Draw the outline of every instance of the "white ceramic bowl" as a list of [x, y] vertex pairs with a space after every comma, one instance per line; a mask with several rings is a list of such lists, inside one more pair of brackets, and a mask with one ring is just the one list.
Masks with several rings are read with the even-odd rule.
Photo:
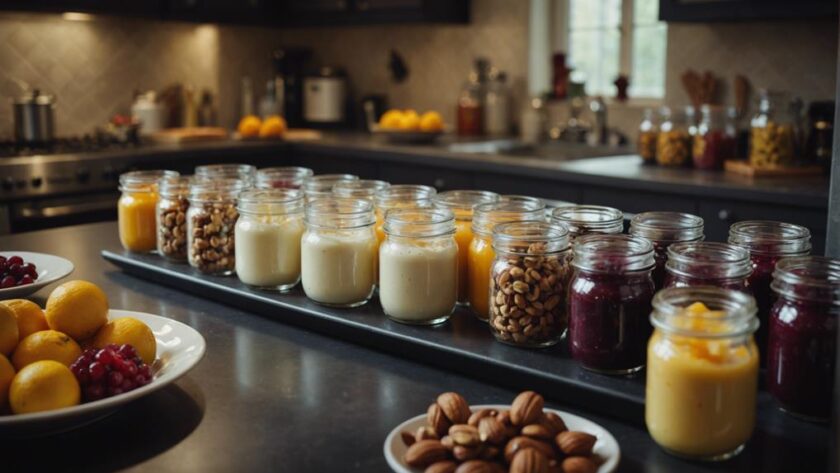
[[147, 324], [153, 332], [157, 342], [156, 359], [153, 366], [154, 378], [149, 384], [120, 395], [71, 407], [50, 411], [28, 414], [0, 416], [0, 437], [30, 437], [60, 432], [83, 426], [110, 414], [127, 403], [156, 391], [175, 381], [195, 366], [203, 356], [206, 346], [204, 338], [193, 328], [180, 322], [160, 316], [140, 312], [121, 310], [109, 310], [109, 320], [127, 317], [133, 317]]
[[[602, 460], [597, 473], [610, 473], [615, 471], [620, 461], [620, 448], [615, 438], [605, 429], [599, 425], [587, 419], [567, 412], [546, 408], [545, 412], [553, 412], [562, 418], [569, 430], [586, 432], [596, 436], [597, 440], [592, 453]], [[416, 432], [418, 428], [426, 424], [426, 414], [421, 414], [402, 423], [389, 433], [384, 444], [384, 452], [387, 462], [395, 473], [422, 473], [422, 469], [414, 469], [407, 466], [403, 459], [407, 448], [401, 439], [400, 431]], [[500, 410], [510, 410], [510, 405], [478, 405], [470, 407], [473, 412], [486, 408]]]
[[56, 256], [47, 254], [21, 251], [2, 251], [0, 255], [7, 258], [16, 255], [22, 257], [24, 261], [35, 265], [38, 273], [38, 278], [31, 284], [2, 289], [0, 289], [0, 300], [20, 298], [30, 295], [49, 284], [57, 281], [67, 276], [73, 272], [74, 268], [73, 263], [66, 259]]

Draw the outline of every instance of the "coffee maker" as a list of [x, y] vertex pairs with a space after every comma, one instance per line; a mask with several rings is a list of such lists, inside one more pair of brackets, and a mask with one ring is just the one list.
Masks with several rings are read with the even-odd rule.
[[281, 109], [289, 127], [302, 127], [305, 123], [303, 112], [303, 84], [306, 64], [313, 54], [309, 48], [295, 47], [276, 49], [272, 55], [275, 74], [275, 87], [276, 99]]

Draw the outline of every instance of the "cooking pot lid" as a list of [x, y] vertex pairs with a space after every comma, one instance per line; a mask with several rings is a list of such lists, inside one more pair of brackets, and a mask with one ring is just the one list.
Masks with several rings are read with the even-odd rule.
[[46, 105], [51, 105], [55, 103], [54, 96], [50, 95], [42, 94], [39, 89], [34, 89], [31, 91], [26, 93], [14, 101], [15, 104], [25, 105], [29, 104]]

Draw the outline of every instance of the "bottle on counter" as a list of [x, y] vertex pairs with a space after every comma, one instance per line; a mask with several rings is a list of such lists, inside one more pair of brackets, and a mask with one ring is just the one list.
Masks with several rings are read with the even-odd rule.
[[657, 138], [656, 159], [658, 164], [664, 166], [678, 167], [690, 164], [691, 160], [691, 136], [687, 127], [685, 114], [672, 110], [668, 107], [662, 107], [661, 112], [661, 123], [659, 133]]
[[232, 275], [236, 270], [235, 251], [235, 226], [239, 216], [237, 208], [237, 198], [240, 192], [249, 187], [249, 183], [237, 178], [218, 177], [211, 179], [195, 179], [191, 185], [189, 198], [190, 204], [187, 214], [187, 232], [189, 236], [188, 261], [192, 267], [205, 274], [224, 276]]
[[458, 136], [480, 136], [483, 131], [482, 88], [475, 77], [471, 77], [463, 86], [458, 97], [456, 114], [457, 132]]
[[750, 123], [751, 132], [750, 139], [749, 161], [751, 165], [757, 168], [784, 166], [792, 164], [794, 160], [796, 146], [793, 120], [787, 108], [782, 105], [784, 96], [778, 93], [773, 93], [765, 89], [760, 91], [759, 110]]
[[637, 139], [637, 149], [645, 164], [656, 164], [656, 151], [658, 132], [658, 126], [656, 122], [654, 111], [652, 108], [645, 108], [643, 114], [643, 118], [640, 124]]
[[291, 166], [277, 167], [263, 168], [258, 170], [256, 176], [256, 187], [263, 189], [273, 189], [277, 188], [298, 189], [302, 187], [304, 181], [315, 174], [310, 168]]
[[207, 127], [216, 126], [218, 125], [217, 112], [216, 108], [213, 102], [213, 96], [211, 91], [205, 89], [202, 93], [198, 111], [198, 126]]
[[692, 242], [704, 239], [704, 222], [702, 218], [687, 213], [654, 211], [636, 214], [631, 220], [629, 234], [648, 239], [654, 245], [654, 254], [656, 265], [653, 271], [653, 277], [657, 291], [663, 287], [665, 276], [665, 268], [668, 247], [672, 244], [679, 242]]
[[548, 116], [544, 104], [543, 99], [539, 97], [532, 97], [523, 109], [520, 119], [520, 139], [523, 143], [530, 144], [538, 144], [542, 142], [545, 137], [548, 121]]
[[304, 192], [307, 202], [322, 198], [330, 198], [334, 196], [333, 192], [333, 188], [338, 182], [349, 181], [355, 181], [360, 180], [358, 176], [350, 174], [323, 174], [306, 178], [300, 187]]
[[192, 182], [192, 176], [179, 176], [177, 177], [162, 177], [159, 182], [159, 198], [156, 208], [157, 240], [157, 250], [160, 255], [173, 262], [186, 262], [188, 237], [187, 232], [187, 214], [189, 206], [189, 193]]
[[266, 82], [266, 89], [265, 93], [259, 102], [259, 114], [262, 120], [274, 115], [282, 115], [282, 104], [278, 101], [275, 87], [276, 87], [274, 79]]
[[492, 74], [488, 83], [484, 101], [483, 118], [484, 130], [486, 134], [494, 136], [507, 136], [510, 132], [511, 110], [511, 93], [507, 83], [507, 78], [505, 72], [497, 72], [494, 76]]
[[402, 323], [429, 325], [438, 324], [447, 321], [457, 302], [458, 248], [455, 238], [455, 218], [453, 213], [446, 209], [422, 208], [412, 209], [393, 209], [386, 214], [384, 226], [385, 238], [379, 249], [379, 298], [384, 312], [389, 318]]
[[157, 236], [156, 207], [159, 199], [158, 190], [158, 183], [161, 178], [167, 178], [178, 177], [178, 173], [174, 171], [156, 170], [149, 170], [145, 171], [133, 171], [122, 174], [119, 178], [121, 196], [118, 202], [118, 224], [120, 241], [124, 249], [134, 252], [143, 253], [151, 252], [157, 249]]
[[759, 358], [753, 335], [759, 324], [754, 299], [746, 293], [709, 287], [665, 288], [653, 299], [653, 312], [650, 317], [655, 330], [648, 344], [645, 413], [646, 425], [655, 442], [668, 452], [683, 457], [706, 460], [721, 461], [737, 455], [751, 436], [755, 426], [758, 384]]
[[815, 256], [784, 258], [776, 266], [771, 287], [778, 297], [770, 313], [767, 358], [767, 388], [786, 412], [810, 420], [826, 421], [834, 405], [832, 397], [836, 363], [838, 318], [840, 314], [840, 260]]
[[752, 272], [750, 254], [746, 249], [729, 244], [714, 242], [699, 242], [692, 242], [674, 243], [668, 247], [665, 268], [666, 273], [663, 287], [681, 287], [712, 286], [730, 290], [736, 290], [752, 294], [749, 288], [748, 279]]
[[736, 145], [733, 126], [727, 124], [726, 109], [706, 104], [701, 107], [702, 118], [693, 139], [692, 158], [694, 167], [698, 169], [717, 170], [722, 169], [726, 160], [733, 159]]

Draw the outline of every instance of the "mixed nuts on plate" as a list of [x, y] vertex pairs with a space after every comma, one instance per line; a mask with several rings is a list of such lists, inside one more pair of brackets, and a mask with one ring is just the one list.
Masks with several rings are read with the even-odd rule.
[[498, 472], [525, 473], [595, 473], [599, 464], [592, 454], [597, 438], [589, 433], [568, 430], [562, 418], [551, 412], [545, 412], [543, 397], [534, 391], [524, 391], [515, 398], [509, 410], [482, 409], [473, 412], [463, 397], [453, 392], [442, 393], [428, 409], [426, 423], [414, 433], [402, 432], [401, 437], [407, 448], [404, 460], [409, 467], [423, 468], [425, 473], [491, 473]]

